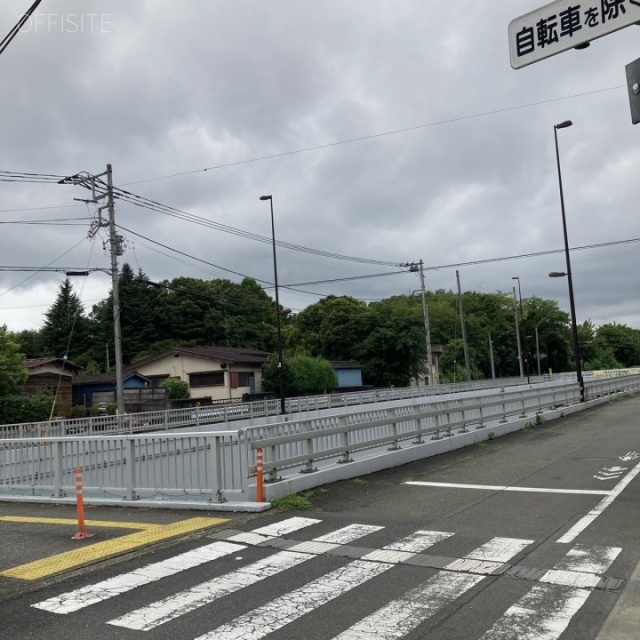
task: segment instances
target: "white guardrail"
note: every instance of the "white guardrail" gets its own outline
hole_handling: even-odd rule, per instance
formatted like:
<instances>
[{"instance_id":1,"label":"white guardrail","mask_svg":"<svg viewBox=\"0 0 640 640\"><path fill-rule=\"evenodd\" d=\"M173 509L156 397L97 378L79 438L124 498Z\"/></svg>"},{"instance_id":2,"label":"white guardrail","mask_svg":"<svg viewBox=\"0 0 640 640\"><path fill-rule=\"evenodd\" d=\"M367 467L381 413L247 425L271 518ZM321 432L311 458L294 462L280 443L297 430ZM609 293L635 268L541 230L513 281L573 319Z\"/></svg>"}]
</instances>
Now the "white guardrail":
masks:
<instances>
[{"instance_id":1,"label":"white guardrail","mask_svg":"<svg viewBox=\"0 0 640 640\"><path fill-rule=\"evenodd\" d=\"M330 415L281 420L275 423L241 429L198 433L181 431L157 433L25 438L6 438L0 441L0 499L60 501L74 496L74 471L81 468L84 476L84 500L89 503L119 503L165 506L190 504L216 506L226 502L249 503L255 499L256 452L263 450L266 481L277 482L283 472L312 474L320 466L349 463L355 458L422 444L425 440L447 438L453 434L530 416L533 424L537 414L560 407L580 404L580 389L576 382L561 381L497 388L445 397L414 398L411 402L396 401L387 406L363 411L335 411ZM590 379L584 384L587 401L618 393L637 392L640 388L640 375L612 378Z\"/></svg>"},{"instance_id":2,"label":"white guardrail","mask_svg":"<svg viewBox=\"0 0 640 640\"><path fill-rule=\"evenodd\" d=\"M280 399L273 399L246 403L237 402L171 410L130 414L69 419L55 419L51 421L0 425L0 438L60 437L67 435L101 435L165 430L273 416L280 415ZM359 392L327 394L286 399L286 413L292 414L356 406L367 404L434 396L473 390L520 385L527 379L521 378L500 379L417 387L382 389ZM545 376L529 378L531 382L540 382L551 378Z\"/></svg>"}]
</instances>

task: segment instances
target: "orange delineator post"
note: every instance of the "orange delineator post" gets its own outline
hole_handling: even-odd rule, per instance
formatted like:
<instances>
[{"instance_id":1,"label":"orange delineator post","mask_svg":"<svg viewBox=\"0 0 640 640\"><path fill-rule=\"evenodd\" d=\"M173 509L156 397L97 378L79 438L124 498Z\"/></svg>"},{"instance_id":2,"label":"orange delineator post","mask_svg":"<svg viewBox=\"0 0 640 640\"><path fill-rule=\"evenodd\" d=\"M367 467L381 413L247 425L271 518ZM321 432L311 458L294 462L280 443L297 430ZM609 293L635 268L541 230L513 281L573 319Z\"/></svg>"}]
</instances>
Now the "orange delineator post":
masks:
<instances>
[{"instance_id":1,"label":"orange delineator post","mask_svg":"<svg viewBox=\"0 0 640 640\"><path fill-rule=\"evenodd\" d=\"M256 449L256 500L260 503L264 502L264 486L263 463L263 449Z\"/></svg>"},{"instance_id":2,"label":"orange delineator post","mask_svg":"<svg viewBox=\"0 0 640 640\"><path fill-rule=\"evenodd\" d=\"M76 489L77 514L78 522L78 530L72 539L85 539L93 536L85 530L83 493L83 484L82 469L78 467L75 471Z\"/></svg>"}]
</instances>

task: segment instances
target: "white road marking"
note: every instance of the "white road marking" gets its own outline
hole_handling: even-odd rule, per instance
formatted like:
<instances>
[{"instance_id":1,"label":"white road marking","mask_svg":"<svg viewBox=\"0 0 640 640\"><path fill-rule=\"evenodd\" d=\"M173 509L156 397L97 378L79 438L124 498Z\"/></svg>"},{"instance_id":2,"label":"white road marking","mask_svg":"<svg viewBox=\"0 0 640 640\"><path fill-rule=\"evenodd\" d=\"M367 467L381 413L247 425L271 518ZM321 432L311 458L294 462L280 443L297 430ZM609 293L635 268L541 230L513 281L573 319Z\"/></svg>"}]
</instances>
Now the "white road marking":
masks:
<instances>
[{"instance_id":1,"label":"white road marking","mask_svg":"<svg viewBox=\"0 0 640 640\"><path fill-rule=\"evenodd\" d=\"M65 593L32 606L58 614L66 614L124 593L136 588L236 552L246 548L243 544L235 544L241 540L220 541L141 568L71 592ZM248 536L257 536L260 542L284 535L319 522L321 520L297 517L293 517L249 532Z\"/></svg>"},{"instance_id":2,"label":"white road marking","mask_svg":"<svg viewBox=\"0 0 640 640\"><path fill-rule=\"evenodd\" d=\"M341 544L348 544L383 527L360 525L350 525L309 542L300 543L289 550L280 552L225 575L213 579L129 613L107 623L116 626L147 631L225 596L289 569L315 557L312 545L320 545L317 549L320 554L337 547L338 543L326 542L330 540L341 540Z\"/></svg>"},{"instance_id":3,"label":"white road marking","mask_svg":"<svg viewBox=\"0 0 640 640\"><path fill-rule=\"evenodd\" d=\"M442 488L474 489L479 490L534 493L566 494L571 495L603 495L608 496L612 492L605 490L588 490L543 488L511 486L466 484L413 481L403 483L409 485Z\"/></svg>"},{"instance_id":4,"label":"white road marking","mask_svg":"<svg viewBox=\"0 0 640 640\"><path fill-rule=\"evenodd\" d=\"M297 517L293 517L282 521L253 530L253 533L260 535L271 537L280 537L291 533L301 529L321 522L321 520L309 518Z\"/></svg>"},{"instance_id":5,"label":"white road marking","mask_svg":"<svg viewBox=\"0 0 640 640\"><path fill-rule=\"evenodd\" d=\"M283 551L232 572L166 598L107 622L110 625L143 631L148 631L218 599L273 576L309 560L315 556L309 554Z\"/></svg>"},{"instance_id":6,"label":"white road marking","mask_svg":"<svg viewBox=\"0 0 640 640\"><path fill-rule=\"evenodd\" d=\"M440 609L454 600L483 580L485 576L441 571L420 586L407 592L401 597L391 602L338 635L334 640L391 640L401 638L435 614Z\"/></svg>"},{"instance_id":7,"label":"white road marking","mask_svg":"<svg viewBox=\"0 0 640 640\"><path fill-rule=\"evenodd\" d=\"M608 506L613 502L640 471L640 462L618 483L600 503L562 536L558 540L559 543L569 543L574 541L576 537L601 515Z\"/></svg>"},{"instance_id":8,"label":"white road marking","mask_svg":"<svg viewBox=\"0 0 640 640\"><path fill-rule=\"evenodd\" d=\"M166 560L150 564L128 573L122 574L98 583L82 587L74 591L68 592L33 605L33 607L59 614L67 614L127 592L133 589L181 572L185 570L242 550L247 547L223 541L219 541L211 544L173 557Z\"/></svg>"},{"instance_id":9,"label":"white road marking","mask_svg":"<svg viewBox=\"0 0 640 640\"><path fill-rule=\"evenodd\" d=\"M621 552L621 548L616 547L576 545L554 568L546 573L540 578L540 582L576 587L596 587L601 579L599 575L606 571Z\"/></svg>"},{"instance_id":10,"label":"white road marking","mask_svg":"<svg viewBox=\"0 0 640 640\"><path fill-rule=\"evenodd\" d=\"M493 625L479 640L557 640L565 630L572 618L582 606L590 595L591 590L551 585L536 584Z\"/></svg>"},{"instance_id":11,"label":"white road marking","mask_svg":"<svg viewBox=\"0 0 640 640\"><path fill-rule=\"evenodd\" d=\"M482 581L485 576L466 573L459 573L443 570L422 584L368 616L337 636L335 640L391 640L401 638L431 617L439 610ZM520 552L533 541L502 538L495 539L471 552L461 562L467 562L474 558L499 558L500 562L509 560Z\"/></svg>"},{"instance_id":12,"label":"white road marking","mask_svg":"<svg viewBox=\"0 0 640 640\"><path fill-rule=\"evenodd\" d=\"M597 574L605 573L621 552L623 548L593 545L591 546L581 545L577 545L571 549L561 561L556 564L555 568L563 570Z\"/></svg>"},{"instance_id":13,"label":"white road marking","mask_svg":"<svg viewBox=\"0 0 640 640\"><path fill-rule=\"evenodd\" d=\"M421 530L401 540L385 546L384 549L414 553L419 553L424 551L436 544L454 535L453 533L436 531L427 531Z\"/></svg>"},{"instance_id":14,"label":"white road marking","mask_svg":"<svg viewBox=\"0 0 640 640\"><path fill-rule=\"evenodd\" d=\"M357 560L284 595L244 615L201 636L195 640L257 640L287 625L308 613L355 588L367 581L389 570L393 565L382 563Z\"/></svg>"},{"instance_id":15,"label":"white road marking","mask_svg":"<svg viewBox=\"0 0 640 640\"><path fill-rule=\"evenodd\" d=\"M496 537L465 556L465 558L495 562L505 563L517 555L535 541L533 540L520 539L510 538Z\"/></svg>"},{"instance_id":16,"label":"white road marking","mask_svg":"<svg viewBox=\"0 0 640 640\"><path fill-rule=\"evenodd\" d=\"M332 543L340 545L347 545L360 538L383 529L384 527L380 526L357 524L352 524L345 527L316 538L314 538L315 541Z\"/></svg>"}]
</instances>

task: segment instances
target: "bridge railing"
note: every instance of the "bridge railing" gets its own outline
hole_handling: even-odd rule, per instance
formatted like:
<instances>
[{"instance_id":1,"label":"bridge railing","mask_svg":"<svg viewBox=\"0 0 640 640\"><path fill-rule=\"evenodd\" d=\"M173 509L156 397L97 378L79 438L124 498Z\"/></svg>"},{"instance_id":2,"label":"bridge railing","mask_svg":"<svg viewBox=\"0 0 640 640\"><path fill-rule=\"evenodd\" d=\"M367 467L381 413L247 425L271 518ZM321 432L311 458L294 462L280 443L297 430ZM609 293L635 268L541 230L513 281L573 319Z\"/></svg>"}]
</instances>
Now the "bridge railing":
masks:
<instances>
[{"instance_id":1,"label":"bridge railing","mask_svg":"<svg viewBox=\"0 0 640 640\"><path fill-rule=\"evenodd\" d=\"M68 435L93 435L137 433L229 422L280 415L280 399L271 399L246 403L241 402L112 416L99 416L5 425L0 425L0 438L62 437ZM472 390L479 390L499 386L510 386L522 384L527 380L523 378L506 378L494 380L485 380L461 383L415 387L384 389L345 393L335 393L286 399L286 410L288 414L299 413L422 397L428 397ZM531 382L544 381L544 376L540 378L530 378Z\"/></svg>"},{"instance_id":2,"label":"bridge railing","mask_svg":"<svg viewBox=\"0 0 640 640\"><path fill-rule=\"evenodd\" d=\"M561 381L523 387L509 387L453 398L438 397L360 411L346 411L298 419L284 419L274 424L215 432L160 432L156 433L4 439L0 441L0 500L25 498L57 501L74 495L74 471L79 468L84 472L85 498L87 502L121 501L160 506L170 503L214 504L225 501L252 502L257 449L264 450L264 467L268 480L277 481L283 471L312 473L322 465L346 464L357 456L385 455L386 451L450 437L454 434L526 417L532 424L537 421L536 416L548 409L580 404L580 389L577 383ZM615 393L640 391L639 375L588 381L585 386L588 400Z\"/></svg>"}]
</instances>

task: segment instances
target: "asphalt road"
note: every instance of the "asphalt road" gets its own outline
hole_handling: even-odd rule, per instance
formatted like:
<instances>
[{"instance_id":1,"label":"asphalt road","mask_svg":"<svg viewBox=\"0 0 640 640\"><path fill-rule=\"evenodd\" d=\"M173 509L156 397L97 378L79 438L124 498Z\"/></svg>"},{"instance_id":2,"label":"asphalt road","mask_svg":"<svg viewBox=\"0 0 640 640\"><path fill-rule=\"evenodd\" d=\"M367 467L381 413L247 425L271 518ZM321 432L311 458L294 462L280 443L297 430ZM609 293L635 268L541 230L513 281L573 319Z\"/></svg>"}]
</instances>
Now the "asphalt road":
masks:
<instances>
[{"instance_id":1,"label":"asphalt road","mask_svg":"<svg viewBox=\"0 0 640 640\"><path fill-rule=\"evenodd\" d=\"M313 491L311 511L272 511L249 520L239 519L181 540L107 564L95 564L60 581L0 602L3 637L36 640L81 639L240 639L353 640L389 638L443 640L637 640L640 623L640 429L640 397L632 397L456 452Z\"/></svg>"}]
</instances>

